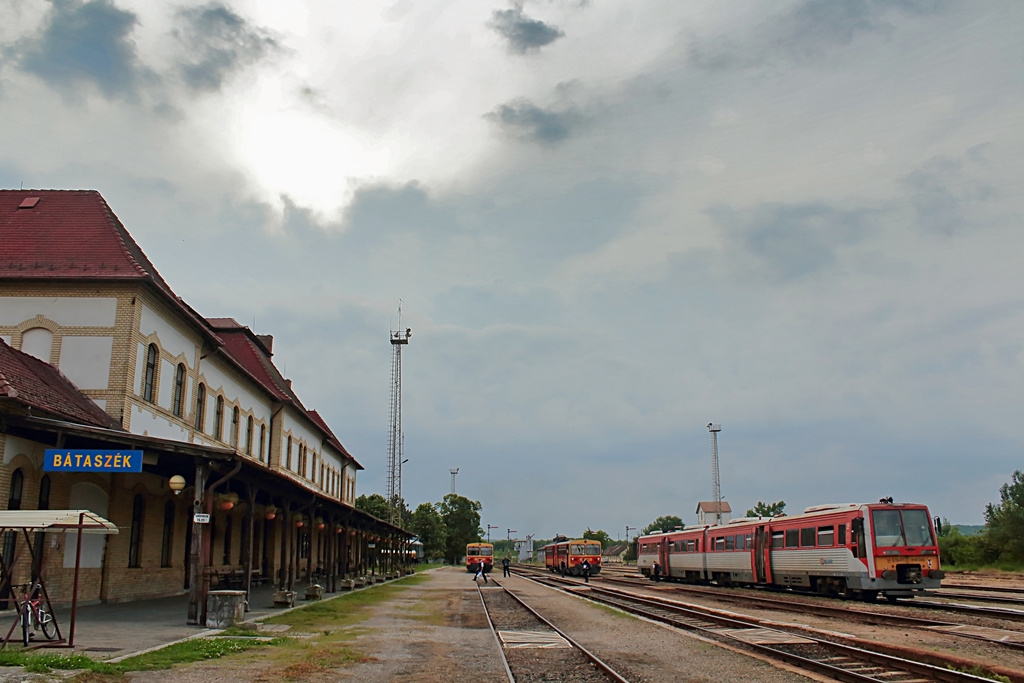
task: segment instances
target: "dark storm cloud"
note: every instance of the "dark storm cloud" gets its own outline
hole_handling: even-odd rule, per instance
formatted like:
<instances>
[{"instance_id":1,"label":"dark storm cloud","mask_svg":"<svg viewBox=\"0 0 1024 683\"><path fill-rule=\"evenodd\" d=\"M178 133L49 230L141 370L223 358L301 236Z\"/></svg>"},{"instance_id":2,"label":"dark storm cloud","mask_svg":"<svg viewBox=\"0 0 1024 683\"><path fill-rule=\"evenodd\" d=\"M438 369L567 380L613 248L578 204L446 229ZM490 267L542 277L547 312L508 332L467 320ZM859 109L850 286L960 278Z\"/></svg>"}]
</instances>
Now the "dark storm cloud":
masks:
<instances>
[{"instance_id":1,"label":"dark storm cloud","mask_svg":"<svg viewBox=\"0 0 1024 683\"><path fill-rule=\"evenodd\" d=\"M505 132L521 140L551 145L560 143L570 137L573 128L582 122L582 117L574 111L557 111L542 109L523 97L501 105L493 112L486 114L485 118L495 123Z\"/></svg>"},{"instance_id":2,"label":"dark storm cloud","mask_svg":"<svg viewBox=\"0 0 1024 683\"><path fill-rule=\"evenodd\" d=\"M565 34L556 27L551 26L542 21L532 19L524 15L521 8L495 11L488 25L508 41L510 51L519 54L536 51L540 48L553 42Z\"/></svg>"},{"instance_id":3,"label":"dark storm cloud","mask_svg":"<svg viewBox=\"0 0 1024 683\"><path fill-rule=\"evenodd\" d=\"M874 211L867 209L846 210L819 203L798 204L767 204L748 211L739 211L724 207L716 207L709 211L712 218L725 229L730 237L741 244L764 268L772 278L784 281L794 280L821 270L835 262L837 248L861 241L869 228L865 219Z\"/></svg>"},{"instance_id":4,"label":"dark storm cloud","mask_svg":"<svg viewBox=\"0 0 1024 683\"><path fill-rule=\"evenodd\" d=\"M196 90L210 91L219 89L225 78L233 71L258 61L271 51L277 49L276 42L262 31L253 27L224 5L212 4L180 10L177 17L186 25L173 31L187 50L188 57L179 67L187 85Z\"/></svg>"},{"instance_id":5,"label":"dark storm cloud","mask_svg":"<svg viewBox=\"0 0 1024 683\"><path fill-rule=\"evenodd\" d=\"M22 69L37 76L51 85L66 90L71 90L84 83L93 83L108 97L134 95L140 83L149 76L149 72L140 62L130 35L138 21L135 14L118 8L107 0L95 0L83 3L77 0L54 0L41 33L36 38L21 45L19 63Z\"/></svg>"},{"instance_id":6,"label":"dark storm cloud","mask_svg":"<svg viewBox=\"0 0 1024 683\"><path fill-rule=\"evenodd\" d=\"M862 36L873 34L887 36L894 34L896 27L886 18L893 14L919 15L940 12L950 5L943 0L917 0L887 1L861 0L806 0L784 14L772 18L760 24L750 33L738 39L719 38L710 40L697 39L690 47L689 59L692 64L701 68L712 69L746 68L773 61L778 58L797 63L813 62L838 49L849 46Z\"/></svg>"}]
</instances>

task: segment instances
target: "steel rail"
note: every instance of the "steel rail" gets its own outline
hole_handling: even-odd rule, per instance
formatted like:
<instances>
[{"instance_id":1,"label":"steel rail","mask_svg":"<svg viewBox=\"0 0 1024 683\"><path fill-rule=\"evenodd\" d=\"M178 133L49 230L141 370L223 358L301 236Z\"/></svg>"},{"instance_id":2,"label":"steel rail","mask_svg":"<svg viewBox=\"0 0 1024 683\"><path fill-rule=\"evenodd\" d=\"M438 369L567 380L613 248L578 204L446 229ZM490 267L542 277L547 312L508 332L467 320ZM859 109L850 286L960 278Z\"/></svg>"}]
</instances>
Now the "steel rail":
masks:
<instances>
[{"instance_id":1,"label":"steel rail","mask_svg":"<svg viewBox=\"0 0 1024 683\"><path fill-rule=\"evenodd\" d=\"M900 671L929 677L933 680L948 683L991 681L985 678L899 657L809 636L802 633L792 633L780 628L767 628L754 621L714 614L695 607L684 607L665 600L640 596L616 590L590 586L585 589L574 587L570 589L563 588L559 579L544 578L531 580L590 599L612 605L629 612L686 630L693 630L715 639L727 640L746 648L752 649L768 657L785 661L791 664L833 677L837 680L852 683L878 682L891 679L891 676L873 676L837 666L830 663L845 658L887 668L889 672ZM839 654L840 658L812 659L771 645L756 643L722 631L721 627L745 630L753 628L786 636L797 637L827 651Z\"/></svg>"},{"instance_id":2,"label":"steel rail","mask_svg":"<svg viewBox=\"0 0 1024 683\"><path fill-rule=\"evenodd\" d=\"M613 668L564 632L530 606L526 602L507 587L495 581L495 583L519 604L543 624L551 629L581 653L604 673L617 683L630 683L627 679L618 674Z\"/></svg>"},{"instance_id":3,"label":"steel rail","mask_svg":"<svg viewBox=\"0 0 1024 683\"><path fill-rule=\"evenodd\" d=\"M477 592L492 634L495 639L509 683L515 683L515 679L508 663L504 647L501 642L496 628L492 620L481 590L480 586L477 584Z\"/></svg>"}]
</instances>

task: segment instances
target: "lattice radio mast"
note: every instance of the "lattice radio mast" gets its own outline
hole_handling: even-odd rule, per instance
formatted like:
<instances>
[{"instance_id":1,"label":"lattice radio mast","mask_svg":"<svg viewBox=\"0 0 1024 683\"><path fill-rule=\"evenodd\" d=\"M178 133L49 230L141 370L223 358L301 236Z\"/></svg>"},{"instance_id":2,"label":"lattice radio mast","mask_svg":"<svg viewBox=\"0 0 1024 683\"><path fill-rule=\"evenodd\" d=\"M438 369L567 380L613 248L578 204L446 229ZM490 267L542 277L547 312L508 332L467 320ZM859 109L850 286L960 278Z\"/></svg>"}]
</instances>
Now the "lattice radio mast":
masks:
<instances>
[{"instance_id":1,"label":"lattice radio mast","mask_svg":"<svg viewBox=\"0 0 1024 683\"><path fill-rule=\"evenodd\" d=\"M399 331L390 331L390 341L392 348L390 413L390 428L388 442L387 487L390 513L389 521L398 527L401 522L401 467L404 444L402 429L402 389L401 350L403 346L408 344L411 336L411 327L401 331L401 303L398 309Z\"/></svg>"},{"instance_id":2,"label":"lattice radio mast","mask_svg":"<svg viewBox=\"0 0 1024 683\"><path fill-rule=\"evenodd\" d=\"M720 487L719 464L717 442L717 435L721 430L721 424L716 424L708 423L707 427L711 435L711 453L712 475L712 499L716 506L715 512L716 516L716 523L721 525L721 510L722 504Z\"/></svg>"}]
</instances>

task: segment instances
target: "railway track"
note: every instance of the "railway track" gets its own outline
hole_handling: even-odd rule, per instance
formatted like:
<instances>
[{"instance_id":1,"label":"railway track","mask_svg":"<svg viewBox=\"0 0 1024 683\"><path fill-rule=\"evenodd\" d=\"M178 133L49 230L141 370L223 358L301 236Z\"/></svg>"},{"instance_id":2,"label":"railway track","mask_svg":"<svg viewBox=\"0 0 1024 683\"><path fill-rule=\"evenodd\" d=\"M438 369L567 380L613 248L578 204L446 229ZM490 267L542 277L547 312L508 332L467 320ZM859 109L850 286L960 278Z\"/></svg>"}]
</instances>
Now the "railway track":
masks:
<instances>
[{"instance_id":1,"label":"railway track","mask_svg":"<svg viewBox=\"0 0 1024 683\"><path fill-rule=\"evenodd\" d=\"M887 653L809 635L805 631L777 627L765 628L759 621L735 615L724 615L709 609L659 598L642 596L593 584L586 586L541 574L526 577L538 582L657 621L758 653L762 656L781 661L842 681L895 681L901 683L935 681L950 683L992 680L972 674ZM942 660L939 655L932 660Z\"/></svg>"},{"instance_id":2,"label":"railway track","mask_svg":"<svg viewBox=\"0 0 1024 683\"><path fill-rule=\"evenodd\" d=\"M493 579L489 585L477 587L490 626L499 646L505 666L506 675L511 683L526 683L559 680L601 683L630 683L607 663L578 643L535 610L518 595Z\"/></svg>"}]
</instances>

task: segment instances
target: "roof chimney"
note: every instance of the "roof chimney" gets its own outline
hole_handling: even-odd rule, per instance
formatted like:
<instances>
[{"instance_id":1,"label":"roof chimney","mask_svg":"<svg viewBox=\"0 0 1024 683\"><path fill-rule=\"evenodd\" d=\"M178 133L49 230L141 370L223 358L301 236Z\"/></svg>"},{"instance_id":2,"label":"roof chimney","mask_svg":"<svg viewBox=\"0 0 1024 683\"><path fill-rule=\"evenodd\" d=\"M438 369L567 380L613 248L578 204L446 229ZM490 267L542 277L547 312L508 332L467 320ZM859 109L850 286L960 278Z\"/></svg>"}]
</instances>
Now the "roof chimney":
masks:
<instances>
[{"instance_id":1,"label":"roof chimney","mask_svg":"<svg viewBox=\"0 0 1024 683\"><path fill-rule=\"evenodd\" d=\"M257 334L256 336L259 340L267 349L268 353L272 353L273 340L273 336L268 334Z\"/></svg>"}]
</instances>

